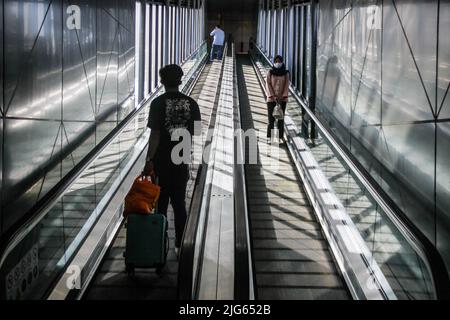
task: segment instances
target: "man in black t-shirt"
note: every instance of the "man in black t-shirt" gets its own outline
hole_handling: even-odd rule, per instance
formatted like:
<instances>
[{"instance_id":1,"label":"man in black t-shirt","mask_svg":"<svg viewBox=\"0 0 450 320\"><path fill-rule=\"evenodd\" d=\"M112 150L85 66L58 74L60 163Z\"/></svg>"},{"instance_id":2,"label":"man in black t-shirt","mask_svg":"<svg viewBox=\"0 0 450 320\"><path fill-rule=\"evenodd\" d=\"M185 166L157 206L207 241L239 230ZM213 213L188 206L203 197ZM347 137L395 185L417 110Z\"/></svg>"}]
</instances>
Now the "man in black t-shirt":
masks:
<instances>
[{"instance_id":1,"label":"man in black t-shirt","mask_svg":"<svg viewBox=\"0 0 450 320\"><path fill-rule=\"evenodd\" d=\"M187 184L189 177L189 163L182 159L191 159L192 137L194 133L194 123L201 120L199 106L193 99L179 92L179 88L183 75L182 69L177 65L168 65L160 70L161 83L165 86L165 93L153 100L151 106L148 126L151 130L149 146L144 174L149 175L154 171L158 177L161 188L161 193L158 205L158 213L166 215L170 199L174 211L176 238L175 248L177 256L181 243L187 216L185 200ZM183 145L189 148L177 148ZM182 139L189 139L187 143Z\"/></svg>"}]
</instances>

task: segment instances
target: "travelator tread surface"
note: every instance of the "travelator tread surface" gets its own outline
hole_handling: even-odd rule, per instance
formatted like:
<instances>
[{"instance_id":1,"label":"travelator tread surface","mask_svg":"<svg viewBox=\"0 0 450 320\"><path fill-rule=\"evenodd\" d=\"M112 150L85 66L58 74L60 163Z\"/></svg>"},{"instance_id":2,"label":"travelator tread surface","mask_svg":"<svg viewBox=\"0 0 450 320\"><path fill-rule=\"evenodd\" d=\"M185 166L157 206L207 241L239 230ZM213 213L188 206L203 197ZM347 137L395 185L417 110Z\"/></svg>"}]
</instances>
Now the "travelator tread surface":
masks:
<instances>
[{"instance_id":1,"label":"travelator tread surface","mask_svg":"<svg viewBox=\"0 0 450 320\"><path fill-rule=\"evenodd\" d=\"M255 129L258 136L258 164L246 164L246 174L249 212L250 216L254 264L256 275L257 299L305 300L314 299L350 299L349 294L335 265L328 247L302 184L289 155L287 148L276 145L269 146L266 138L267 122L267 109L265 99L250 59L246 56L238 56L237 61L238 85L243 130ZM277 157L279 159L278 166L274 165ZM249 147L247 143L246 150L248 156Z\"/></svg>"},{"instance_id":2,"label":"travelator tread surface","mask_svg":"<svg viewBox=\"0 0 450 320\"><path fill-rule=\"evenodd\" d=\"M156 300L177 299L177 291L178 263L174 249L175 237L174 218L172 208L169 204L168 218L169 222L169 237L170 247L166 266L161 275L157 275L154 269L136 269L135 277L131 279L125 271L125 259L123 256L126 244L126 228L122 226L117 236L102 262L83 299L90 300ZM206 134L214 106L217 88L219 80L217 76L220 72L221 64L218 62L206 65L195 86L190 96L198 102L202 117L202 131ZM193 193L198 166L195 165L191 167L191 175L188 185L186 197L186 205L188 211Z\"/></svg>"}]
</instances>

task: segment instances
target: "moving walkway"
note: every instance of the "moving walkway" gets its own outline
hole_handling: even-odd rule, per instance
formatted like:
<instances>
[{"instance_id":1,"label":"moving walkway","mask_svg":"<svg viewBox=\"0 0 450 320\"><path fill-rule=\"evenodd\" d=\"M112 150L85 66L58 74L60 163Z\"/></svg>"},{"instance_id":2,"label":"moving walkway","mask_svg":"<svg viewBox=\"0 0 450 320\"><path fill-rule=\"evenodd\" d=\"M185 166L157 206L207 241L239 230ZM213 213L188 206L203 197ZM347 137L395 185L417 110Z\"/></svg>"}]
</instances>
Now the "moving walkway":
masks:
<instances>
[{"instance_id":1,"label":"moving walkway","mask_svg":"<svg viewBox=\"0 0 450 320\"><path fill-rule=\"evenodd\" d=\"M1 252L1 270L9 276L15 265L20 265L20 255L36 261L37 291L24 291L27 298L72 299L364 299L427 299L446 297L448 277L438 256L417 231L396 215L367 183L332 137L292 89L286 119L287 146L269 145L265 137L267 122L264 87L264 77L271 65L262 52L236 56L233 45L226 49L222 61L206 64L207 54L205 44L188 60L183 90L199 102L202 114L204 138L199 163L192 166L187 196L189 215L178 262L173 249L174 229L169 230L171 248L168 263L161 277L148 270L137 270L135 278L128 278L124 266L125 226L121 214L123 200L134 179L142 169L149 133L146 127L151 99L162 92L156 92L140 106L83 161L43 200L28 221L5 244ZM319 128L320 139L309 144L300 134L305 112ZM59 246L58 234L69 241ZM169 226L173 227L173 217L169 213ZM343 178L347 188L342 189Z\"/></svg>"},{"instance_id":2,"label":"moving walkway","mask_svg":"<svg viewBox=\"0 0 450 320\"><path fill-rule=\"evenodd\" d=\"M154 270L142 269L136 270L136 274L131 278L124 271L124 255L126 240L125 236L126 232L124 225L120 230L92 283L83 298L88 300L95 299L111 299L115 300L126 299L176 299L177 295L177 285L178 261L174 250L175 236L173 211L169 205L168 219L169 217L169 242L170 246L167 264L161 276L156 274ZM202 124L203 134L206 135L208 129L215 110L215 104L219 82L217 75L221 72L221 62L215 62L205 66L196 82L190 91L190 96L198 102L202 117ZM186 203L190 205L195 190L198 170L198 165L191 166L191 175L188 185L186 199Z\"/></svg>"},{"instance_id":3,"label":"moving walkway","mask_svg":"<svg viewBox=\"0 0 450 320\"><path fill-rule=\"evenodd\" d=\"M249 212L251 219L254 261L258 299L348 299L350 296L335 265L326 240L322 234L320 226L314 214L298 173L286 147L280 147L276 144L269 144L265 136L268 124L267 109L264 92L249 56L240 56L237 60L238 69L240 105L245 130L254 129L258 131L258 164L246 164Z\"/></svg>"}]
</instances>

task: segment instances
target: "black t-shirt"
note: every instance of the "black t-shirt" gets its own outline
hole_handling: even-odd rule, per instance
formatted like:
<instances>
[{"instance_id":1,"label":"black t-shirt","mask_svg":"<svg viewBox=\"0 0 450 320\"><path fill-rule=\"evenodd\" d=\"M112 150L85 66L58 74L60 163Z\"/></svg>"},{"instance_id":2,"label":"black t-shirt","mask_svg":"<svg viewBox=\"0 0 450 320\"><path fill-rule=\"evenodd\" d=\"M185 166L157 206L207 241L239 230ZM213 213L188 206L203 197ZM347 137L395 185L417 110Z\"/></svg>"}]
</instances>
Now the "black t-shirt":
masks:
<instances>
[{"instance_id":1,"label":"black t-shirt","mask_svg":"<svg viewBox=\"0 0 450 320\"><path fill-rule=\"evenodd\" d=\"M155 165L161 169L170 167L174 165L171 159L172 149L181 142L182 138L177 141L172 141L172 135L176 130L181 129L188 130L192 138L194 134L194 121L201 121L201 116L198 104L191 98L179 92L168 92L154 99L151 105L148 126L151 129L161 131L160 142L154 159Z\"/></svg>"}]
</instances>

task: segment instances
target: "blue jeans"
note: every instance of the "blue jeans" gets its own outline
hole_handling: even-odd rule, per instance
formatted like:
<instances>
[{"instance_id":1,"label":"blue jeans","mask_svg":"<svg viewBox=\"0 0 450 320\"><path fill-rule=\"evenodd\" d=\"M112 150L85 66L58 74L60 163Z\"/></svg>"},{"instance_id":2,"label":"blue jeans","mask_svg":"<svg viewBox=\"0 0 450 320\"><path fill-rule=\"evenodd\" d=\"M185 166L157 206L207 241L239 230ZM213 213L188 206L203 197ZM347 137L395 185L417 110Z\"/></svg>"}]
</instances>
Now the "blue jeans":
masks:
<instances>
[{"instance_id":1,"label":"blue jeans","mask_svg":"<svg viewBox=\"0 0 450 320\"><path fill-rule=\"evenodd\" d=\"M223 46L219 45L213 45L211 51L210 60L212 61L216 55L217 54L219 60L223 59L222 58L223 50Z\"/></svg>"}]
</instances>

